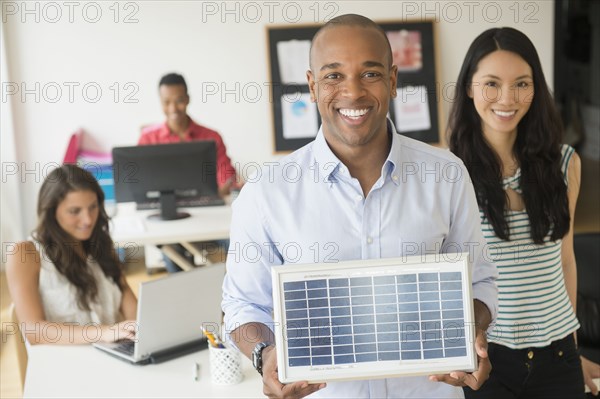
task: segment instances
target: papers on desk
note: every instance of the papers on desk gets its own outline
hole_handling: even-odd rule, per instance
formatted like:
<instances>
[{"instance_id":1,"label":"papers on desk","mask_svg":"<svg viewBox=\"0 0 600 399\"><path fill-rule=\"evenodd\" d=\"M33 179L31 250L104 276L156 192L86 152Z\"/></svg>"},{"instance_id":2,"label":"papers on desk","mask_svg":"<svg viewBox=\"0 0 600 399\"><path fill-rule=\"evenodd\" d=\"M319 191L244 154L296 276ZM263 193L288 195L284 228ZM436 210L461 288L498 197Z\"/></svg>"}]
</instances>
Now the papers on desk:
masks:
<instances>
[{"instance_id":1,"label":"papers on desk","mask_svg":"<svg viewBox=\"0 0 600 399\"><path fill-rule=\"evenodd\" d=\"M110 219L111 227L113 232L118 232L118 235L123 235L145 233L146 229L145 225L140 217L134 216L121 216L121 217Z\"/></svg>"}]
</instances>

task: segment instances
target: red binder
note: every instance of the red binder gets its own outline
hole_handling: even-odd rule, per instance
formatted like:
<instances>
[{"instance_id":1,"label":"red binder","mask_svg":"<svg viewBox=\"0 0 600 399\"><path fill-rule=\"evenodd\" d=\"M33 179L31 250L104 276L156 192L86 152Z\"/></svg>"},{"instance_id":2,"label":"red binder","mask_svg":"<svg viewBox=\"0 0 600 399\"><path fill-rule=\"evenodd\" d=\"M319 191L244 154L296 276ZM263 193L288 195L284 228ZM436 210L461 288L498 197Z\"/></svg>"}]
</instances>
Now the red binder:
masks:
<instances>
[{"instance_id":1,"label":"red binder","mask_svg":"<svg viewBox=\"0 0 600 399\"><path fill-rule=\"evenodd\" d=\"M71 135L63 161L64 164L77 164L77 158L79 153L82 135L83 133L82 129L80 129Z\"/></svg>"}]
</instances>

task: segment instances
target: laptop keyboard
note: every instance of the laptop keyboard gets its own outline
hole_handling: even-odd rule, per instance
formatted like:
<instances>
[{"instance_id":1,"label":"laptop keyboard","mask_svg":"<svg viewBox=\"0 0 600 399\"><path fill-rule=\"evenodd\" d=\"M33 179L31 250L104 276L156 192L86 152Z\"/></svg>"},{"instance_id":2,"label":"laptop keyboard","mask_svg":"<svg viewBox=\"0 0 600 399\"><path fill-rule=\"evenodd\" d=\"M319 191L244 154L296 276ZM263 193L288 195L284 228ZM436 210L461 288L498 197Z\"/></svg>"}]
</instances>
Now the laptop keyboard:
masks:
<instances>
[{"instance_id":1,"label":"laptop keyboard","mask_svg":"<svg viewBox=\"0 0 600 399\"><path fill-rule=\"evenodd\" d=\"M179 207L193 207L216 206L220 206L225 204L225 202L222 198L218 197L190 197L176 200L176 205ZM139 210L160 209L160 202L156 201L151 201L149 202L137 203L137 209Z\"/></svg>"},{"instance_id":2,"label":"laptop keyboard","mask_svg":"<svg viewBox=\"0 0 600 399\"><path fill-rule=\"evenodd\" d=\"M127 339L123 339L115 342L116 345L113 348L114 350L127 355L133 356L134 352L135 342L132 340Z\"/></svg>"}]
</instances>

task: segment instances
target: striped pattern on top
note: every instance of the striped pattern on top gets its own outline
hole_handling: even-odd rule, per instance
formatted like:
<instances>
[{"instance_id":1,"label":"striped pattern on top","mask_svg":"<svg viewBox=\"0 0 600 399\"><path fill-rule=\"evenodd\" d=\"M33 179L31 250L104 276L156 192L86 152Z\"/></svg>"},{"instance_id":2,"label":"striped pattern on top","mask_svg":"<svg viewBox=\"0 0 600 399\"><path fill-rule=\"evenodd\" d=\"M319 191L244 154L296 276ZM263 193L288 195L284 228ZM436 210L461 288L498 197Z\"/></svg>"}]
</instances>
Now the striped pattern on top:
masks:
<instances>
[{"instance_id":1,"label":"striped pattern on top","mask_svg":"<svg viewBox=\"0 0 600 399\"><path fill-rule=\"evenodd\" d=\"M564 282L561 258L562 239L552 243L548 237L542 246L535 244L530 236L530 224L526 211L508 211L506 215L510 231L510 241L505 241L497 237L491 225L480 210L483 233L489 247L488 254L498 268L499 308L496 324L487 337L489 341L515 349L547 346L552 342L565 337L580 327L569 299ZM566 181L569 162L574 152L573 148L564 144L561 149L561 168ZM504 184L520 193L520 187L514 185L516 180L520 181L520 170L513 176L505 179Z\"/></svg>"}]
</instances>

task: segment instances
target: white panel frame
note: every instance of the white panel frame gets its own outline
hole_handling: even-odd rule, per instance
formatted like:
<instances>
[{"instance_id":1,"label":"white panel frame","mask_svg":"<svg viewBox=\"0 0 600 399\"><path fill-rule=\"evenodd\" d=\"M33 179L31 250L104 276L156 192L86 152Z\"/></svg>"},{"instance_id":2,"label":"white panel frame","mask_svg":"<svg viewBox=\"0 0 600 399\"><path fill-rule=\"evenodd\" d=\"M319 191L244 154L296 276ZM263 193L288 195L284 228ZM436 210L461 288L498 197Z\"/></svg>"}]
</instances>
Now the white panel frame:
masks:
<instances>
[{"instance_id":1,"label":"white panel frame","mask_svg":"<svg viewBox=\"0 0 600 399\"><path fill-rule=\"evenodd\" d=\"M287 383L304 380L313 383L342 380L384 378L415 375L443 374L458 370L470 372L477 369L477 356L474 348L475 332L473 303L471 281L471 266L466 252L461 254L438 254L396 258L363 260L328 263L276 266L272 267L276 351L277 355L279 380L283 383ZM283 290L283 283L291 281L392 275L431 272L460 272L462 280L463 308L467 356L432 359L363 362L347 364L315 366L288 366L288 348L285 336L286 317Z\"/></svg>"}]
</instances>

